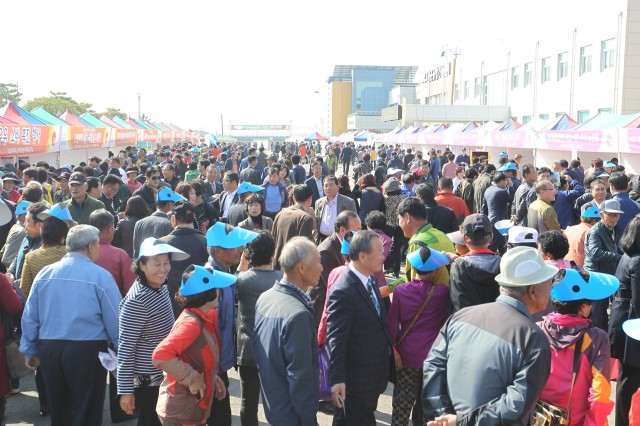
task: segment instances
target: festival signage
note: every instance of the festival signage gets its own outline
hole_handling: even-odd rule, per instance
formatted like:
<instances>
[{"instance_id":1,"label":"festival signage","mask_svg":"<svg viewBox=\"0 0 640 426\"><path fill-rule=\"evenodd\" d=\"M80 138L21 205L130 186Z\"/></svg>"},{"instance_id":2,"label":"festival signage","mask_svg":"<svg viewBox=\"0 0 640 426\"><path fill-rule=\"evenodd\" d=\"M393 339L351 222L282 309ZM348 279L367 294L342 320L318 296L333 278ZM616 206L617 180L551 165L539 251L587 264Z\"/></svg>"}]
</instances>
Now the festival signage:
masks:
<instances>
[{"instance_id":1,"label":"festival signage","mask_svg":"<svg viewBox=\"0 0 640 426\"><path fill-rule=\"evenodd\" d=\"M160 142L163 143L168 143L172 142L172 131L161 131L160 138Z\"/></svg>"},{"instance_id":2,"label":"festival signage","mask_svg":"<svg viewBox=\"0 0 640 426\"><path fill-rule=\"evenodd\" d=\"M156 143L158 139L158 131L156 130L146 130L142 129L144 130L140 130L141 134L139 139L143 142L149 142Z\"/></svg>"},{"instance_id":3,"label":"festival signage","mask_svg":"<svg viewBox=\"0 0 640 426\"><path fill-rule=\"evenodd\" d=\"M177 142L182 142L184 139L184 132L182 131L175 131L174 134L174 141Z\"/></svg>"},{"instance_id":4,"label":"festival signage","mask_svg":"<svg viewBox=\"0 0 640 426\"><path fill-rule=\"evenodd\" d=\"M57 128L52 126L8 125L0 125L0 155L8 155L33 154L49 152L53 147L58 138L55 129Z\"/></svg>"},{"instance_id":5,"label":"festival signage","mask_svg":"<svg viewBox=\"0 0 640 426\"><path fill-rule=\"evenodd\" d=\"M622 129L620 133L624 136L626 132L626 138L621 138L620 149L621 152L634 153L640 153L640 128L630 128L626 129Z\"/></svg>"},{"instance_id":6,"label":"festival signage","mask_svg":"<svg viewBox=\"0 0 640 426\"><path fill-rule=\"evenodd\" d=\"M617 139L614 133L609 132L605 135L603 130L564 130L562 131L546 131L542 132L542 136L539 140L538 148L543 148L555 150L598 152L617 152Z\"/></svg>"},{"instance_id":7,"label":"festival signage","mask_svg":"<svg viewBox=\"0 0 640 426\"><path fill-rule=\"evenodd\" d=\"M527 140L527 132L523 131L495 131L488 134L488 145L496 147L511 148L520 148L524 147Z\"/></svg>"},{"instance_id":8,"label":"festival signage","mask_svg":"<svg viewBox=\"0 0 640 426\"><path fill-rule=\"evenodd\" d=\"M442 145L446 144L445 141L445 134L447 133L441 132L431 132L433 133L428 133L424 134L422 133L418 134L419 138L419 140L423 138L426 144L430 146L431 145Z\"/></svg>"},{"instance_id":9,"label":"festival signage","mask_svg":"<svg viewBox=\"0 0 640 426\"><path fill-rule=\"evenodd\" d=\"M65 140L69 149L75 150L86 149L92 149L104 147L106 143L107 129L103 128L81 127L71 126L69 127L62 127L63 140Z\"/></svg>"},{"instance_id":10,"label":"festival signage","mask_svg":"<svg viewBox=\"0 0 640 426\"><path fill-rule=\"evenodd\" d=\"M466 147L479 146L479 136L478 132L471 131L473 132L459 132L454 134L453 141L452 145L457 146L462 146Z\"/></svg>"},{"instance_id":11,"label":"festival signage","mask_svg":"<svg viewBox=\"0 0 640 426\"><path fill-rule=\"evenodd\" d=\"M131 146L135 145L138 137L138 131L135 129L112 129L112 139L114 142L116 147L121 146Z\"/></svg>"}]
</instances>

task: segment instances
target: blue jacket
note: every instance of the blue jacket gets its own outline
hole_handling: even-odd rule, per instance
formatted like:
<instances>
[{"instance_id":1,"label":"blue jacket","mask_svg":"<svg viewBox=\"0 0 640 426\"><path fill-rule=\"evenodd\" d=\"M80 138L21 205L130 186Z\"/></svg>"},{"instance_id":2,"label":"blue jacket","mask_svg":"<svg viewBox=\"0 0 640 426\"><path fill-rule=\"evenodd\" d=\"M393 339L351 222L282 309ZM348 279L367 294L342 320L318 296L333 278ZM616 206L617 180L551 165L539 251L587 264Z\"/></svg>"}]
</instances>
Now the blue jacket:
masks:
<instances>
[{"instance_id":1,"label":"blue jacket","mask_svg":"<svg viewBox=\"0 0 640 426\"><path fill-rule=\"evenodd\" d=\"M281 208L285 207L287 204L288 198L286 188L282 183L278 182L277 186L278 186L279 191L281 199ZM266 197L267 193L267 188L271 185L267 182L260 185L260 186L266 190L263 193L264 197ZM265 199L265 203L266 205L266 201ZM275 212L270 212L273 213Z\"/></svg>"},{"instance_id":2,"label":"blue jacket","mask_svg":"<svg viewBox=\"0 0 640 426\"><path fill-rule=\"evenodd\" d=\"M564 191L558 191L553 207L558 217L558 221L562 229L566 229L567 227L575 224L574 219L573 208L576 200L585 193L585 189L581 184L574 180L572 180L569 185L569 189Z\"/></svg>"},{"instance_id":3,"label":"blue jacket","mask_svg":"<svg viewBox=\"0 0 640 426\"><path fill-rule=\"evenodd\" d=\"M121 295L111 274L95 264L86 255L71 252L67 254L58 262L44 267L36 277L26 303L22 319L22 335L20 349L28 358L38 355L38 340L98 341L109 341L118 347L118 307L121 300Z\"/></svg>"},{"instance_id":4,"label":"blue jacket","mask_svg":"<svg viewBox=\"0 0 640 426\"><path fill-rule=\"evenodd\" d=\"M310 304L301 291L281 282L276 282L273 287L262 294L256 303L255 326L253 342L260 379L266 418L270 424L293 426L317 426L316 414L318 410L319 384L318 345L314 326L312 309Z\"/></svg>"}]
</instances>

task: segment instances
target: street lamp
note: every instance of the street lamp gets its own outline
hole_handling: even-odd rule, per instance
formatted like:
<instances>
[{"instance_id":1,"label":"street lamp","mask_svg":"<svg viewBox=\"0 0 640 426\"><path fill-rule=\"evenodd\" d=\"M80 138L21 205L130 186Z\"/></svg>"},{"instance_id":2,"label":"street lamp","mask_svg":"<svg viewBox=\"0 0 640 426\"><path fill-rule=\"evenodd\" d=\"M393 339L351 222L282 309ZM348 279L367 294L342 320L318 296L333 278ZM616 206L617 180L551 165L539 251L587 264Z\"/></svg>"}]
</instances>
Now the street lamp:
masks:
<instances>
[{"instance_id":1,"label":"street lamp","mask_svg":"<svg viewBox=\"0 0 640 426\"><path fill-rule=\"evenodd\" d=\"M138 118L140 121L141 117L141 93L137 93L138 101Z\"/></svg>"}]
</instances>

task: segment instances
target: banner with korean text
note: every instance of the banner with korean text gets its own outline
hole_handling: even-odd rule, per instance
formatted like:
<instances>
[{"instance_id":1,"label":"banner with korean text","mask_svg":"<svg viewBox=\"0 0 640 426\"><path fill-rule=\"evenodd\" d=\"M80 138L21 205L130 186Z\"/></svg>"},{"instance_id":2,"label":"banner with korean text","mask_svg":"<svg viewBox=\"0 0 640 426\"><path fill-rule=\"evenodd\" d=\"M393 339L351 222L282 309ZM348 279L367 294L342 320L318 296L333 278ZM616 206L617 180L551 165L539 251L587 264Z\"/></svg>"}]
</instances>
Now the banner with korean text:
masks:
<instances>
[{"instance_id":1,"label":"banner with korean text","mask_svg":"<svg viewBox=\"0 0 640 426\"><path fill-rule=\"evenodd\" d=\"M108 129L104 128L80 127L70 126L72 127L61 127L62 135L62 141L60 149L70 149L74 150L102 148L106 146L107 134Z\"/></svg>"},{"instance_id":2,"label":"banner with korean text","mask_svg":"<svg viewBox=\"0 0 640 426\"><path fill-rule=\"evenodd\" d=\"M139 140L143 142L149 142L154 143L158 142L158 131L156 130L140 130Z\"/></svg>"},{"instance_id":3,"label":"banner with korean text","mask_svg":"<svg viewBox=\"0 0 640 426\"><path fill-rule=\"evenodd\" d=\"M138 138L138 129L111 129L112 135L111 140L113 140L116 147L127 146L134 146Z\"/></svg>"},{"instance_id":4,"label":"banner with korean text","mask_svg":"<svg viewBox=\"0 0 640 426\"><path fill-rule=\"evenodd\" d=\"M10 125L0 125L0 155L10 155L32 154L45 153L53 151L57 151L59 143L59 134L55 133L58 127L50 126Z\"/></svg>"}]
</instances>

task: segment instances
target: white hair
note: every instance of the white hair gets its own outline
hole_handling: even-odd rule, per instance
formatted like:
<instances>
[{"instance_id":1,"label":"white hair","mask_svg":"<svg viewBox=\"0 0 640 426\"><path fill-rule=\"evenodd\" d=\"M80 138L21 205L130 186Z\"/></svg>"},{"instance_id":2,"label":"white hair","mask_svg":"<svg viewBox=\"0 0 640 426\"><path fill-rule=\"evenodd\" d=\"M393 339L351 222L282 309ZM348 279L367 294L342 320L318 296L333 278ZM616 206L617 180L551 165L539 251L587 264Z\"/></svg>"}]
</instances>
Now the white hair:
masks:
<instances>
[{"instance_id":1,"label":"white hair","mask_svg":"<svg viewBox=\"0 0 640 426\"><path fill-rule=\"evenodd\" d=\"M282 271L286 273L292 270L295 266L301 262L307 262L311 260L313 251L317 252L316 246L308 238L299 236L293 238L287 242L283 249L279 259Z\"/></svg>"},{"instance_id":2,"label":"white hair","mask_svg":"<svg viewBox=\"0 0 640 426\"><path fill-rule=\"evenodd\" d=\"M96 227L89 225L78 225L71 228L68 233L66 241L66 248L67 252L73 252L87 249L90 243L99 242L99 231Z\"/></svg>"}]
</instances>

